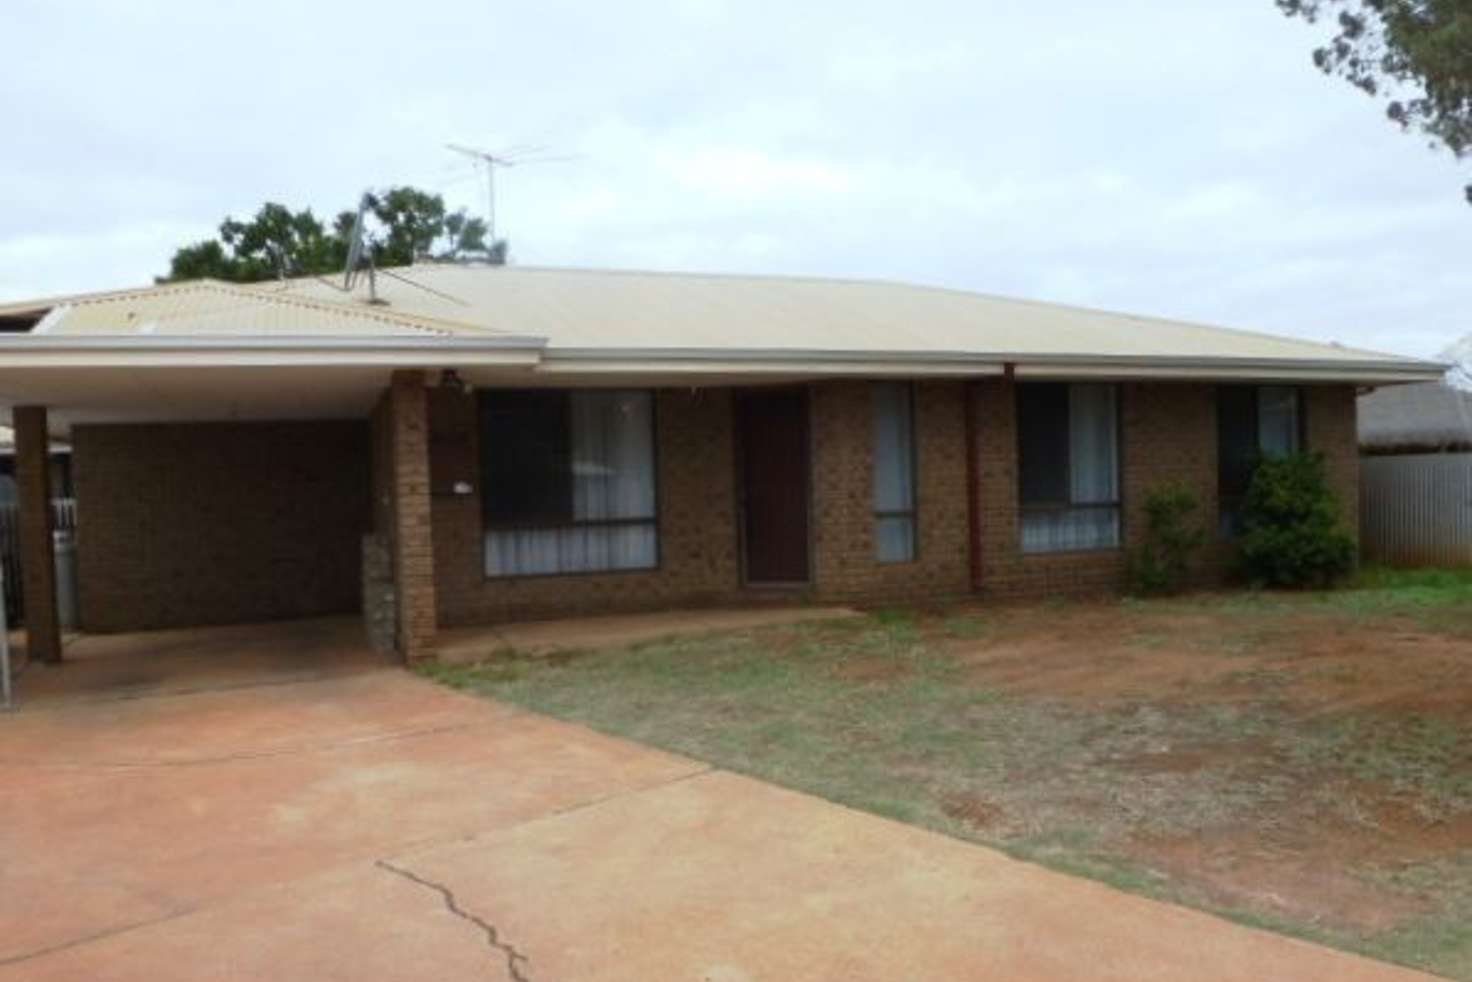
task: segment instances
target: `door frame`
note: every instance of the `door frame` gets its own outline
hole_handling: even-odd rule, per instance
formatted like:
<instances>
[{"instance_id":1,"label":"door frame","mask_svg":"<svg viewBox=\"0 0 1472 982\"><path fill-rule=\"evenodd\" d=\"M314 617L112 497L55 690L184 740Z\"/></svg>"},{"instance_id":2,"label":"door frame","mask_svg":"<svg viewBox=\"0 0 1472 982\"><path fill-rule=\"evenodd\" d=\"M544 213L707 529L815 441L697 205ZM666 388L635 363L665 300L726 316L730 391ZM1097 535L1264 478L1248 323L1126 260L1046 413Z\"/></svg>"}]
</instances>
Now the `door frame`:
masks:
<instances>
[{"instance_id":1,"label":"door frame","mask_svg":"<svg viewBox=\"0 0 1472 982\"><path fill-rule=\"evenodd\" d=\"M813 405L812 386L806 383L776 383L769 385L753 385L734 388L732 394L733 479L737 510L736 530L739 580L743 588L759 590L805 590L814 583L815 555L813 525L815 515L813 471L814 455L812 418ZM799 580L751 580L748 571L746 479L746 457L742 437L744 430L743 401L753 394L763 394L786 389L796 392L800 397L802 409L802 438L805 460L802 471L804 487L806 578Z\"/></svg>"}]
</instances>

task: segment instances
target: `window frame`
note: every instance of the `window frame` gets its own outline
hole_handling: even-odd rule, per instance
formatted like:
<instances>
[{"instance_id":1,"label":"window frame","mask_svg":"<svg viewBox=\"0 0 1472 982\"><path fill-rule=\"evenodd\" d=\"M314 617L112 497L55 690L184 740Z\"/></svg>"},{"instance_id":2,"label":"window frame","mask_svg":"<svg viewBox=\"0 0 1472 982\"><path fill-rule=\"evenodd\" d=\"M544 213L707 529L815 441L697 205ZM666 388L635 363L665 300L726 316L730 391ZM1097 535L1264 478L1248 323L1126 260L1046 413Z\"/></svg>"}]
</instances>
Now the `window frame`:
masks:
<instances>
[{"instance_id":1,"label":"window frame","mask_svg":"<svg viewBox=\"0 0 1472 982\"><path fill-rule=\"evenodd\" d=\"M897 566L919 562L921 553L919 514L920 510L920 480L916 388L914 382L903 380L881 380L871 384L871 408L870 431L872 441L877 422L877 413L872 393L880 386L894 386L903 389L907 411L909 436L907 462L910 476L911 498L909 509L881 510L875 507L871 493L871 516L874 544L873 561L882 566ZM910 526L910 538L911 548L907 557L895 559L882 558L879 554L878 526L881 519L909 518ZM871 450L871 485L876 481L878 465L877 457Z\"/></svg>"},{"instance_id":2,"label":"window frame","mask_svg":"<svg viewBox=\"0 0 1472 982\"><path fill-rule=\"evenodd\" d=\"M1014 401L1016 441L1017 548L1022 557L1053 556L1076 554L1101 554L1123 551L1126 537L1124 497L1125 430L1124 425L1124 385L1110 381L1048 381L1017 382ZM1072 426L1071 388L1075 385L1107 385L1114 390L1115 498L1107 502L1075 502L1071 500L1073 479L1071 446L1065 442L1063 456L1065 482L1069 488L1070 500L1065 502L1026 502L1023 496L1023 433L1021 423L1022 408L1021 399L1024 386L1060 386L1069 395L1068 426ZM1024 516L1028 514L1058 514L1077 511L1106 509L1116 512L1118 533L1116 543L1109 545L1072 547L1061 549L1027 549L1024 543Z\"/></svg>"},{"instance_id":3,"label":"window frame","mask_svg":"<svg viewBox=\"0 0 1472 982\"><path fill-rule=\"evenodd\" d=\"M1254 460L1259 462L1265 455L1262 448L1261 427L1263 389L1287 389L1293 392L1295 419L1295 453L1304 453L1308 448L1307 407L1306 386L1297 383L1259 382L1255 383L1229 383L1217 385L1214 409L1217 415L1216 429L1217 443L1216 457L1217 479L1217 526L1219 538L1232 542L1241 534L1236 518L1244 505L1251 482L1250 475L1245 486L1229 493L1224 484L1223 449L1223 401L1229 391L1251 392L1249 426L1254 438Z\"/></svg>"},{"instance_id":4,"label":"window frame","mask_svg":"<svg viewBox=\"0 0 1472 982\"><path fill-rule=\"evenodd\" d=\"M476 453L480 468L480 567L483 580L501 583L513 580L648 574L663 570L662 501L660 443L661 428L658 390L650 387L619 387L606 389L552 388L548 389L500 388L484 389L477 393ZM485 436L479 401L494 394L520 391L558 392L570 401L579 394L592 391L642 393L649 399L650 463L652 482L652 503L650 515L632 518L576 519L555 522L539 521L489 521L485 501L489 487L486 477L486 462L483 456ZM489 533L534 530L557 530L650 526L654 533L654 554L652 564L643 566L584 570L564 570L537 572L491 573L488 569ZM568 448L571 455L572 441L569 433ZM569 406L568 418L573 417Z\"/></svg>"}]
</instances>

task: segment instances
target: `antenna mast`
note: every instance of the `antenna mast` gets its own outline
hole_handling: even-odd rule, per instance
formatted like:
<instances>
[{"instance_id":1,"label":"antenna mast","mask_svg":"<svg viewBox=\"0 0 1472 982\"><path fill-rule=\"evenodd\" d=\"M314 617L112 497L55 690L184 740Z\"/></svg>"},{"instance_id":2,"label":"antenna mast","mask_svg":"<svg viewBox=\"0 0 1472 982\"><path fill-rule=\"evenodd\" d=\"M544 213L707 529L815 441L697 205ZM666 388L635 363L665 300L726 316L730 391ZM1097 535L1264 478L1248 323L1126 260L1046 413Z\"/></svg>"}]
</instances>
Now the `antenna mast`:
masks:
<instances>
[{"instance_id":1,"label":"antenna mast","mask_svg":"<svg viewBox=\"0 0 1472 982\"><path fill-rule=\"evenodd\" d=\"M537 146L518 146L494 153L480 149L457 144L445 144L448 149L472 160L477 167L484 167L487 184L486 219L489 244L493 249L498 241L496 234L496 220L495 175L496 169L516 166L520 164L541 163L580 159L579 155L563 156L546 156L547 147Z\"/></svg>"}]
</instances>

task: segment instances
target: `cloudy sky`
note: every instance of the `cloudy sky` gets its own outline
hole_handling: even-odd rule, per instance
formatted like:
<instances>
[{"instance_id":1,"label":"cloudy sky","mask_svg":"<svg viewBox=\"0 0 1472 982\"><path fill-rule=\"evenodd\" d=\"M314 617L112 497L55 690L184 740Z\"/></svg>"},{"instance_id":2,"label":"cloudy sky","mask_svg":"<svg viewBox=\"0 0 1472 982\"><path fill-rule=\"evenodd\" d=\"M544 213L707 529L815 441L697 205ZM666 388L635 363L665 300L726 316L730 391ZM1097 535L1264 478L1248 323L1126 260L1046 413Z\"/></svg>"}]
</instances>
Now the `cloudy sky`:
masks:
<instances>
[{"instance_id":1,"label":"cloudy sky","mask_svg":"<svg viewBox=\"0 0 1472 982\"><path fill-rule=\"evenodd\" d=\"M1470 170L1383 121L1377 104L1313 70L1308 54L1319 32L1278 15L1271 0L1056 0L1052 3L813 0L801 4L691 0L663 4L566 2L241 3L6 0L0 98L7 136L0 157L0 298L143 284L166 269L172 249L271 199L329 214L350 206L362 189L406 182L442 191L452 204L483 208L482 184L442 144L541 144L579 159L510 170L501 177L500 222L517 263L813 274L900 279L1270 330L1428 356L1472 329L1472 210L1460 201Z\"/></svg>"}]
</instances>

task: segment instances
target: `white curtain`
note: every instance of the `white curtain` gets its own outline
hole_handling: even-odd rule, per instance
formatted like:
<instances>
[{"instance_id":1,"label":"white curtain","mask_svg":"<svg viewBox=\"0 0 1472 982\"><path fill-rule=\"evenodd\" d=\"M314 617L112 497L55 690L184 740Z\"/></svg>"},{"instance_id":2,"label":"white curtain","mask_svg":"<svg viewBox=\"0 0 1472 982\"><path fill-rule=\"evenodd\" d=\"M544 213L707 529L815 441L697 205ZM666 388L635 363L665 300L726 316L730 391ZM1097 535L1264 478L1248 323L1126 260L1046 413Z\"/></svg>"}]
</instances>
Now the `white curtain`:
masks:
<instances>
[{"instance_id":1,"label":"white curtain","mask_svg":"<svg viewBox=\"0 0 1472 982\"><path fill-rule=\"evenodd\" d=\"M1070 484L1072 504L1084 504L1113 502L1118 500L1116 387L1105 384L1076 384L1069 387Z\"/></svg>"},{"instance_id":2,"label":"white curtain","mask_svg":"<svg viewBox=\"0 0 1472 982\"><path fill-rule=\"evenodd\" d=\"M915 480L911 389L907 383L876 383L873 387L873 476L875 523L876 556L880 562L902 562L915 557Z\"/></svg>"},{"instance_id":3,"label":"white curtain","mask_svg":"<svg viewBox=\"0 0 1472 982\"><path fill-rule=\"evenodd\" d=\"M1286 456L1297 452L1299 439L1298 393L1296 388L1289 386L1264 386L1258 389L1258 448L1265 456Z\"/></svg>"},{"instance_id":4,"label":"white curtain","mask_svg":"<svg viewBox=\"0 0 1472 982\"><path fill-rule=\"evenodd\" d=\"M1109 384L1070 384L1069 389L1069 472L1070 504L1077 507L1024 511L1021 526L1023 552L1050 552L1114 548L1120 544L1117 387Z\"/></svg>"},{"instance_id":5,"label":"white curtain","mask_svg":"<svg viewBox=\"0 0 1472 982\"><path fill-rule=\"evenodd\" d=\"M655 481L652 396L648 391L596 390L570 393L572 498L574 525L561 527L489 530L486 537L486 573L492 576L553 574L653 568L656 564L658 551L655 512Z\"/></svg>"}]
</instances>

